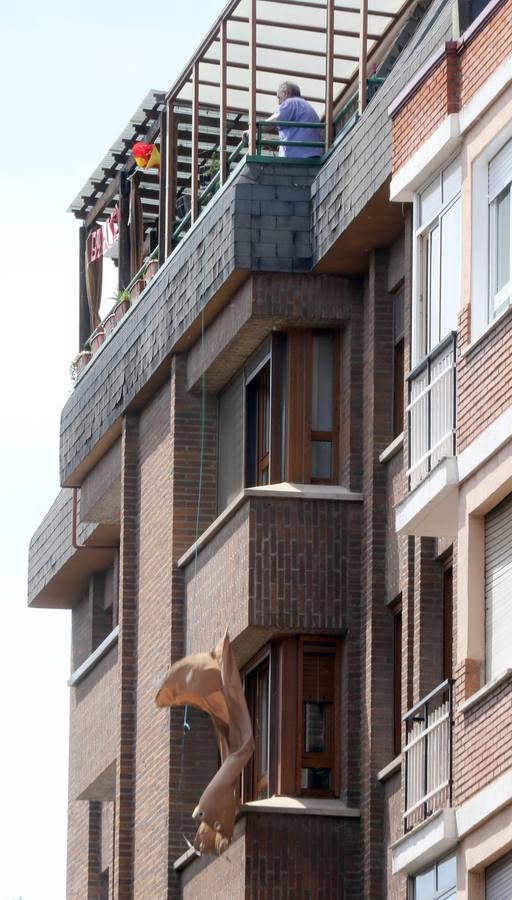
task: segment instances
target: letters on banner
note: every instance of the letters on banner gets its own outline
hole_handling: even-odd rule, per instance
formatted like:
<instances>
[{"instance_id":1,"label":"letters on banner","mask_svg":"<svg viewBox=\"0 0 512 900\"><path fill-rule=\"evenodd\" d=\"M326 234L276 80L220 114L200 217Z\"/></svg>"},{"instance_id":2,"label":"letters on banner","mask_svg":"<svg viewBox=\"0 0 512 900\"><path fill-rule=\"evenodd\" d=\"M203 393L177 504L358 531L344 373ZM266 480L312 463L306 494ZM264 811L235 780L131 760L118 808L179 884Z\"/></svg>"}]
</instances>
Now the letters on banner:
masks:
<instances>
[{"instance_id":1,"label":"letters on banner","mask_svg":"<svg viewBox=\"0 0 512 900\"><path fill-rule=\"evenodd\" d=\"M116 206L108 220L95 230L90 233L87 239L87 260L90 263L100 258L106 251L112 247L119 233L119 208Z\"/></svg>"}]
</instances>

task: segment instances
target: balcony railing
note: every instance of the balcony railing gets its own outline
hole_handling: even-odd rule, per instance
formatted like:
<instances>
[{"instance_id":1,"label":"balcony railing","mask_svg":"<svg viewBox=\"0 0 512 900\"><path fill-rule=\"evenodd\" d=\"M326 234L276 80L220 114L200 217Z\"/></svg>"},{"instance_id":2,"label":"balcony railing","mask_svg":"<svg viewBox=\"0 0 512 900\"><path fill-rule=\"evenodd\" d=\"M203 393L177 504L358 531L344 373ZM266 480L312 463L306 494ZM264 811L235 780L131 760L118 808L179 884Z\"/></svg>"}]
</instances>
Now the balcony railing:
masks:
<instances>
[{"instance_id":1,"label":"balcony railing","mask_svg":"<svg viewBox=\"0 0 512 900\"><path fill-rule=\"evenodd\" d=\"M447 679L408 711L404 717L406 728L406 741L404 749L405 769L405 810L403 814L404 828L406 832L432 814L435 810L451 806L452 798L452 706L453 679Z\"/></svg>"},{"instance_id":2,"label":"balcony railing","mask_svg":"<svg viewBox=\"0 0 512 900\"><path fill-rule=\"evenodd\" d=\"M409 391L408 416L409 438L409 463L408 474L410 491L417 486L442 459L455 455L455 424L456 402L455 390L456 348L456 333L452 331L408 376Z\"/></svg>"}]
</instances>

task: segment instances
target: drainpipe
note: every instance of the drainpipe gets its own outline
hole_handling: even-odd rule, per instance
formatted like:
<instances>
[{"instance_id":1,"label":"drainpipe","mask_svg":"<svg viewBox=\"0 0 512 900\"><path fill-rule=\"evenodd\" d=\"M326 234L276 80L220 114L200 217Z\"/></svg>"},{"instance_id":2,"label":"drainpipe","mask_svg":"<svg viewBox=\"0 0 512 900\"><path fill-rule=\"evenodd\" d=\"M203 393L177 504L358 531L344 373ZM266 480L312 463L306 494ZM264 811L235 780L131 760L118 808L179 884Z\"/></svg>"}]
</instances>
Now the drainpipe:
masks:
<instances>
[{"instance_id":1,"label":"drainpipe","mask_svg":"<svg viewBox=\"0 0 512 900\"><path fill-rule=\"evenodd\" d=\"M72 497L72 545L75 550L100 549L119 549L119 544L83 544L77 542L77 509L78 503L77 499L78 495L78 488L74 486Z\"/></svg>"}]
</instances>

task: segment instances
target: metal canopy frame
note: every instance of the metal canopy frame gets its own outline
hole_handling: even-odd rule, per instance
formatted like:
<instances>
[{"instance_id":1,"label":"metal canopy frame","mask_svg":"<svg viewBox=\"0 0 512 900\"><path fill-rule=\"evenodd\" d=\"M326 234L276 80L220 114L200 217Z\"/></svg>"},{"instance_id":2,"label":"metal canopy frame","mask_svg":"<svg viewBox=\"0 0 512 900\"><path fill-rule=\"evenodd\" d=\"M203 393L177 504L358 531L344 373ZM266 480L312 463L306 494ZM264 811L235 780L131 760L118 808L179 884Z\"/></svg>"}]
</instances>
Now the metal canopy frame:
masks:
<instances>
[{"instance_id":1,"label":"metal canopy frame","mask_svg":"<svg viewBox=\"0 0 512 900\"><path fill-rule=\"evenodd\" d=\"M87 227L108 217L116 202L115 182L121 172L137 179L146 222L160 216L160 230L166 231L160 256L166 256L172 248L172 234L177 217L193 223L201 209L201 195L209 179L222 186L232 167L245 152L256 153L256 122L271 115L276 109L276 89L283 80L298 81L304 98L311 102L324 122L326 151L333 141L335 116L351 99L361 114L367 101L367 80L369 72L374 74L400 29L407 9L415 0L345 0L342 4L333 0L230 0L168 93L151 91L69 208ZM154 171L135 170L130 150L136 140L159 141L162 159L160 179ZM242 148L242 139L245 131L249 133L248 147Z\"/></svg>"}]
</instances>

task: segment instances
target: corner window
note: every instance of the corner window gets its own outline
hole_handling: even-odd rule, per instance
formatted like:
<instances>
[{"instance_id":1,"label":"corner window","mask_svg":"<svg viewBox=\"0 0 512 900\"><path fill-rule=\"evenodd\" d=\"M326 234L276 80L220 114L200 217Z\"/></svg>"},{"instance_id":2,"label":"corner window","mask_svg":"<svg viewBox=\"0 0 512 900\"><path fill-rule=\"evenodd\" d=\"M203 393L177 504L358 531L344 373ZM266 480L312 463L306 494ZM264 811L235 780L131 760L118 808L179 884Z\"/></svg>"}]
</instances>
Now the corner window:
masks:
<instances>
[{"instance_id":1,"label":"corner window","mask_svg":"<svg viewBox=\"0 0 512 900\"><path fill-rule=\"evenodd\" d=\"M245 801L262 799L275 793L296 796L331 797L339 794L339 768L338 725L340 694L340 653L338 639L295 637L273 642L245 669L244 686L253 727L255 752L244 773L243 790Z\"/></svg>"},{"instance_id":2,"label":"corner window","mask_svg":"<svg viewBox=\"0 0 512 900\"><path fill-rule=\"evenodd\" d=\"M456 856L452 855L437 863L410 879L409 888L409 900L451 900L456 897Z\"/></svg>"},{"instance_id":3,"label":"corner window","mask_svg":"<svg viewBox=\"0 0 512 900\"><path fill-rule=\"evenodd\" d=\"M339 344L338 333L326 330L307 330L274 334L247 362L245 366L220 394L218 400L218 512L224 510L243 488L277 483L284 480L300 483L336 483L338 467Z\"/></svg>"},{"instance_id":4,"label":"corner window","mask_svg":"<svg viewBox=\"0 0 512 900\"><path fill-rule=\"evenodd\" d=\"M416 238L414 271L416 299L413 316L413 347L415 364L430 354L451 331L456 330L460 291L460 264L461 248L460 193L461 182L460 163L458 158L446 168L419 194L415 208L416 226Z\"/></svg>"}]
</instances>

